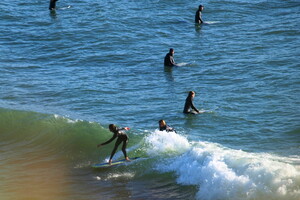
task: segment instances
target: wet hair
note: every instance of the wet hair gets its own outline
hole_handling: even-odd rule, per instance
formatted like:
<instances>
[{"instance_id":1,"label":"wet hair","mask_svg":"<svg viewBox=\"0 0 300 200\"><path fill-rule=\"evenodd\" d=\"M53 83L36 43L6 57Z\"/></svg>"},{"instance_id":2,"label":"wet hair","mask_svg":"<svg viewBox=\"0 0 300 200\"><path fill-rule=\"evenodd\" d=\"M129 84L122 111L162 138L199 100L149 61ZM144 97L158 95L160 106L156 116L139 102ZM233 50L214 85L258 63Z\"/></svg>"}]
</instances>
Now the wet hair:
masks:
<instances>
[{"instance_id":1,"label":"wet hair","mask_svg":"<svg viewBox=\"0 0 300 200\"><path fill-rule=\"evenodd\" d=\"M175 50L172 48L171 48L169 49L169 53L171 53Z\"/></svg>"},{"instance_id":2,"label":"wet hair","mask_svg":"<svg viewBox=\"0 0 300 200\"><path fill-rule=\"evenodd\" d=\"M191 98L194 93L195 95L195 92L193 91L189 91L188 97Z\"/></svg>"},{"instance_id":3,"label":"wet hair","mask_svg":"<svg viewBox=\"0 0 300 200\"><path fill-rule=\"evenodd\" d=\"M166 127L166 123L165 120L161 119L160 121L159 119L159 127L162 123L164 127L165 125Z\"/></svg>"},{"instance_id":4,"label":"wet hair","mask_svg":"<svg viewBox=\"0 0 300 200\"><path fill-rule=\"evenodd\" d=\"M159 123L165 123L163 124L167 123L162 119L163 120L159 120Z\"/></svg>"},{"instance_id":5,"label":"wet hair","mask_svg":"<svg viewBox=\"0 0 300 200\"><path fill-rule=\"evenodd\" d=\"M118 129L117 128L115 124L110 124L109 127L109 129L114 131L114 130Z\"/></svg>"},{"instance_id":6,"label":"wet hair","mask_svg":"<svg viewBox=\"0 0 300 200\"><path fill-rule=\"evenodd\" d=\"M199 9L200 9L205 6L202 5L199 5Z\"/></svg>"}]
</instances>

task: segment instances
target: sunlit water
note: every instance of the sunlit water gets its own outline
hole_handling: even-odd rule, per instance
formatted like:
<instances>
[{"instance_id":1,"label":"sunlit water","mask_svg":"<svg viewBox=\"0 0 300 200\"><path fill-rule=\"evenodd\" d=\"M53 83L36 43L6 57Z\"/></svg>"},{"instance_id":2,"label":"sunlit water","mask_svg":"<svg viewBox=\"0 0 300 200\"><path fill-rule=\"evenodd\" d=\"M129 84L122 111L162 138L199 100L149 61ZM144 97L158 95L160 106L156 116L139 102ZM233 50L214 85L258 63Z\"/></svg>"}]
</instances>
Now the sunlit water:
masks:
<instances>
[{"instance_id":1,"label":"sunlit water","mask_svg":"<svg viewBox=\"0 0 300 200\"><path fill-rule=\"evenodd\" d=\"M200 26L194 24L194 16L200 1L114 1L100 2L87 0L57 1L57 12L48 12L48 2L39 0L28 2L9 0L0 3L0 108L0 153L0 166L1 170L0 194L3 199L228 199L300 199L300 136L299 91L300 79L299 52L300 40L298 27L300 6L299 1L256 1L240 0L204 2L203 20L208 23ZM109 123L130 127L129 156L142 156L141 160L128 165L102 170L92 170L91 164L105 161L109 157L112 145L97 149L95 145L110 138L111 134L107 129ZM182 113L185 99L190 89L196 92L195 105L206 112L200 115L188 116ZM171 47L175 49L175 59L182 67L167 68L163 66L163 58ZM160 119L165 119L178 133L164 133L156 130ZM114 158L122 158L122 153L118 152Z\"/></svg>"}]
</instances>

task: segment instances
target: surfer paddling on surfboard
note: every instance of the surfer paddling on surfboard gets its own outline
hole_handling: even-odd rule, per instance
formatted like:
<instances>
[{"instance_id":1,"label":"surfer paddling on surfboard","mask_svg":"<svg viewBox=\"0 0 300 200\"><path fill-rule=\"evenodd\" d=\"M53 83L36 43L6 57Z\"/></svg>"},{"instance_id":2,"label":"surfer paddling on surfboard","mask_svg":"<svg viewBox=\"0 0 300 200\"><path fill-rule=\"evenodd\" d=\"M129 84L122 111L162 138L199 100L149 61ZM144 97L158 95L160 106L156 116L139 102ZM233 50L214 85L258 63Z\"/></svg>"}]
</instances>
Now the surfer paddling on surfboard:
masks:
<instances>
[{"instance_id":1,"label":"surfer paddling on surfboard","mask_svg":"<svg viewBox=\"0 0 300 200\"><path fill-rule=\"evenodd\" d=\"M166 120L159 120L159 130L162 131L171 132L175 132L176 133L175 129L173 128L168 125L167 124L165 121Z\"/></svg>"},{"instance_id":2,"label":"surfer paddling on surfboard","mask_svg":"<svg viewBox=\"0 0 300 200\"><path fill-rule=\"evenodd\" d=\"M129 128L127 127L121 128L117 128L116 125L112 124L109 125L109 130L114 133L113 137L107 141L103 143L97 145L97 147L100 147L110 143L111 142L116 138L117 138L117 140L115 144L114 148L112 152L109 161L110 166L112 162L112 159L119 145L123 142L122 149L122 151L124 155L126 161L130 161L129 156L128 158L126 151L126 147L128 142L128 138L127 134L122 130L129 130Z\"/></svg>"}]
</instances>

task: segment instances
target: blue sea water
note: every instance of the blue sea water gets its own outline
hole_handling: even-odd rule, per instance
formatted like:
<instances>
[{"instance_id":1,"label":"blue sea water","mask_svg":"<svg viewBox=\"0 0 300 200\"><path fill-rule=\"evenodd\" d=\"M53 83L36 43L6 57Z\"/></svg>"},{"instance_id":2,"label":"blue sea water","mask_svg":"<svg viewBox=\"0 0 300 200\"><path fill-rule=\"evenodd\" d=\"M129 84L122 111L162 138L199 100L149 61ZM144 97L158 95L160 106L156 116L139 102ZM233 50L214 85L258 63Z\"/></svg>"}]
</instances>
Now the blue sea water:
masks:
<instances>
[{"instance_id":1,"label":"blue sea water","mask_svg":"<svg viewBox=\"0 0 300 200\"><path fill-rule=\"evenodd\" d=\"M300 18L300 3L296 0L256 0L197 1L163 0L119 1L63 0L57 1L57 9L54 13L48 10L48 1L39 0L27 2L5 0L0 3L0 149L1 199L204 199L300 199L300 116L299 112L300 78L300 31L298 25ZM139 162L104 170L92 170L90 164L107 161L113 145L97 149L96 145L110 138L111 134L106 127L111 123L130 127L128 153L130 157L139 156L146 158ZM190 90L197 92L194 101L197 108L207 112L197 115L186 115L182 114L185 98ZM182 66L170 68L163 66L163 58L170 48L175 48L175 60ZM194 15L200 3L204 5L203 18L207 25L194 25ZM178 133L165 133L157 130L159 119L165 119L167 123L176 129ZM117 152L114 159L123 158L122 152Z\"/></svg>"}]
</instances>

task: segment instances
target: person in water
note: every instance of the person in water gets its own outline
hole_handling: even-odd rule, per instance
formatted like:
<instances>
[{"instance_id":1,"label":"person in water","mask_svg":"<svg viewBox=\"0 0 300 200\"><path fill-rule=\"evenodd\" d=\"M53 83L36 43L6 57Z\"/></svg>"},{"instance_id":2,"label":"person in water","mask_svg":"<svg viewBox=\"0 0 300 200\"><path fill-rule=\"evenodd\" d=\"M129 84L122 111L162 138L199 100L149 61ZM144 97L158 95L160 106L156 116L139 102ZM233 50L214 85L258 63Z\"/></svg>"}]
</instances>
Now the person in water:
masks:
<instances>
[{"instance_id":1,"label":"person in water","mask_svg":"<svg viewBox=\"0 0 300 200\"><path fill-rule=\"evenodd\" d=\"M194 96L195 98L195 93L194 91L190 91L187 98L186 99L184 108L183 113L188 114L196 114L200 113L198 109L194 106L193 102Z\"/></svg>"},{"instance_id":2,"label":"person in water","mask_svg":"<svg viewBox=\"0 0 300 200\"><path fill-rule=\"evenodd\" d=\"M161 131L172 132L176 132L174 128L171 127L166 124L165 120L159 120L159 130Z\"/></svg>"},{"instance_id":3,"label":"person in water","mask_svg":"<svg viewBox=\"0 0 300 200\"><path fill-rule=\"evenodd\" d=\"M204 8L204 6L203 5L199 5L199 7L197 11L196 10L195 19L195 23L198 24L203 24L204 22L202 19L202 12Z\"/></svg>"},{"instance_id":4,"label":"person in water","mask_svg":"<svg viewBox=\"0 0 300 200\"><path fill-rule=\"evenodd\" d=\"M174 58L174 53L175 53L173 48L170 48L169 53L167 53L164 59L164 65L167 66L171 66L169 67L175 66L179 66L175 63Z\"/></svg>"},{"instance_id":5,"label":"person in water","mask_svg":"<svg viewBox=\"0 0 300 200\"><path fill-rule=\"evenodd\" d=\"M103 143L97 145L97 147L103 146L110 143L111 142L116 138L117 138L117 140L115 144L114 148L112 152L109 160L109 164L113 163L112 162L112 159L119 145L123 142L122 149L122 151L126 160L129 161L130 161L129 157L127 156L126 147L128 142L128 138L127 134L122 130L129 130L129 128L127 127L121 128L117 128L116 125L112 124L109 125L109 130L114 133L113 137L107 141Z\"/></svg>"},{"instance_id":6,"label":"person in water","mask_svg":"<svg viewBox=\"0 0 300 200\"><path fill-rule=\"evenodd\" d=\"M50 10L55 10L56 6L56 1L59 1L57 0L50 0L49 9Z\"/></svg>"}]
</instances>

